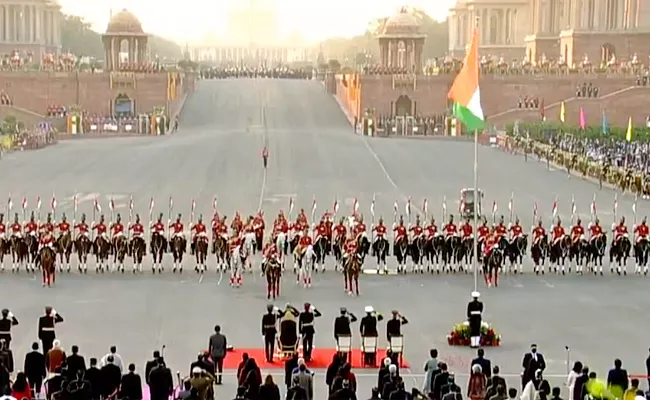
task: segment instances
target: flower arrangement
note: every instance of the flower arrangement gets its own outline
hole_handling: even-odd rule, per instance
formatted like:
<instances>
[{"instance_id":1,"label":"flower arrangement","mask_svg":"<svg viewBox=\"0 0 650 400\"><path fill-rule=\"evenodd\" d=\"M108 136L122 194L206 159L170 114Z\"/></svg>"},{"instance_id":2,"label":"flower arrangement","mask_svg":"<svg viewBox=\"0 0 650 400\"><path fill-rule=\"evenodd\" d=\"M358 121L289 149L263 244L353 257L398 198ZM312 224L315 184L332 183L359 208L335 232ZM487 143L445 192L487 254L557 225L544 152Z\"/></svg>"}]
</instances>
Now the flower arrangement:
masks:
<instances>
[{"instance_id":1,"label":"flower arrangement","mask_svg":"<svg viewBox=\"0 0 650 400\"><path fill-rule=\"evenodd\" d=\"M448 344L454 346L470 346L470 329L469 322L465 320L465 322L454 325L451 332L447 337ZM488 322L482 322L481 327L481 331L480 346L499 346L501 341L501 337Z\"/></svg>"}]
</instances>

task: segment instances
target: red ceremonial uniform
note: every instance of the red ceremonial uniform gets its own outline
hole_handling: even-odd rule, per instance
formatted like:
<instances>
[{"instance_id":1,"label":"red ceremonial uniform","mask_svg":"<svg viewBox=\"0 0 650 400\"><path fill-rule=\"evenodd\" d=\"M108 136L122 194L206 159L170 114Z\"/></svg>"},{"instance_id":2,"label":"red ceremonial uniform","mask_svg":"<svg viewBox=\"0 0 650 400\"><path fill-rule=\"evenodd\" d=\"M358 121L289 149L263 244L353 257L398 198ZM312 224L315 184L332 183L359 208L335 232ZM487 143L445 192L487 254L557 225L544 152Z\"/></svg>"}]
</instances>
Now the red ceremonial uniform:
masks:
<instances>
[{"instance_id":1,"label":"red ceremonial uniform","mask_svg":"<svg viewBox=\"0 0 650 400\"><path fill-rule=\"evenodd\" d=\"M191 229L197 234L206 233L206 226L202 223L196 223Z\"/></svg>"},{"instance_id":2,"label":"red ceremonial uniform","mask_svg":"<svg viewBox=\"0 0 650 400\"><path fill-rule=\"evenodd\" d=\"M407 231L405 226L401 225L397 225L393 230L395 234L395 239L397 239L399 238L407 235Z\"/></svg>"},{"instance_id":3,"label":"red ceremonial uniform","mask_svg":"<svg viewBox=\"0 0 650 400\"><path fill-rule=\"evenodd\" d=\"M520 224L515 224L510 227L510 232L513 239L519 237L523 235L523 229Z\"/></svg>"},{"instance_id":4,"label":"red ceremonial uniform","mask_svg":"<svg viewBox=\"0 0 650 400\"><path fill-rule=\"evenodd\" d=\"M48 221L40 226L40 230L42 230L46 232L51 233L54 231L54 225Z\"/></svg>"},{"instance_id":5,"label":"red ceremonial uniform","mask_svg":"<svg viewBox=\"0 0 650 400\"><path fill-rule=\"evenodd\" d=\"M345 243L344 248L345 253L350 254L355 254L358 248L358 244L356 240L349 240Z\"/></svg>"},{"instance_id":6,"label":"red ceremonial uniform","mask_svg":"<svg viewBox=\"0 0 650 400\"><path fill-rule=\"evenodd\" d=\"M235 218L232 223L231 226L232 229L237 229L235 230L241 231L243 227L243 222L240 217L235 217Z\"/></svg>"},{"instance_id":7,"label":"red ceremonial uniform","mask_svg":"<svg viewBox=\"0 0 650 400\"><path fill-rule=\"evenodd\" d=\"M161 222L156 222L151 227L154 232L163 233L164 233L165 228L163 223Z\"/></svg>"},{"instance_id":8,"label":"red ceremonial uniform","mask_svg":"<svg viewBox=\"0 0 650 400\"><path fill-rule=\"evenodd\" d=\"M428 239L431 239L436 235L437 231L437 226L434 224L432 224L426 227L426 228Z\"/></svg>"},{"instance_id":9,"label":"red ceremonial uniform","mask_svg":"<svg viewBox=\"0 0 650 400\"><path fill-rule=\"evenodd\" d=\"M324 222L326 234L326 236L331 238L332 234L333 225L332 221L328 219ZM328 218L330 218L329 215ZM330 214L325 214L328 215Z\"/></svg>"},{"instance_id":10,"label":"red ceremonial uniform","mask_svg":"<svg viewBox=\"0 0 650 400\"><path fill-rule=\"evenodd\" d=\"M347 231L347 229L343 224L339 224L334 227L334 232L335 232L337 237L341 237L346 235Z\"/></svg>"},{"instance_id":11,"label":"red ceremonial uniform","mask_svg":"<svg viewBox=\"0 0 650 400\"><path fill-rule=\"evenodd\" d=\"M57 229L63 234L69 232L70 228L70 224L68 222L64 221L63 221L58 224L57 225Z\"/></svg>"},{"instance_id":12,"label":"red ceremonial uniform","mask_svg":"<svg viewBox=\"0 0 650 400\"><path fill-rule=\"evenodd\" d=\"M489 256L495 245L497 245L498 241L497 237L492 235L488 235L486 239L484 246L484 250L485 256Z\"/></svg>"},{"instance_id":13,"label":"red ceremonial uniform","mask_svg":"<svg viewBox=\"0 0 650 400\"><path fill-rule=\"evenodd\" d=\"M92 229L97 231L97 233L101 235L106 233L107 229L106 225L103 223L96 223L92 228Z\"/></svg>"},{"instance_id":14,"label":"red ceremonial uniform","mask_svg":"<svg viewBox=\"0 0 650 400\"><path fill-rule=\"evenodd\" d=\"M120 223L116 223L118 222L111 224L111 229L112 233L114 236L120 234L124 232L124 226Z\"/></svg>"},{"instance_id":15,"label":"red ceremonial uniform","mask_svg":"<svg viewBox=\"0 0 650 400\"><path fill-rule=\"evenodd\" d=\"M540 226L537 226L532 230L534 242L538 241L546 235L546 232L544 228Z\"/></svg>"},{"instance_id":16,"label":"red ceremonial uniform","mask_svg":"<svg viewBox=\"0 0 650 400\"><path fill-rule=\"evenodd\" d=\"M596 224L592 224L589 228L589 230L591 234L591 238L593 238L603 234L602 228L601 226Z\"/></svg>"},{"instance_id":17,"label":"red ceremonial uniform","mask_svg":"<svg viewBox=\"0 0 650 400\"><path fill-rule=\"evenodd\" d=\"M357 224L355 228L355 233L357 236L362 234L366 232L367 229L365 224L362 222L361 222Z\"/></svg>"},{"instance_id":18,"label":"red ceremonial uniform","mask_svg":"<svg viewBox=\"0 0 650 400\"><path fill-rule=\"evenodd\" d=\"M4 235L6 232L6 227L4 223L0 223L0 234Z\"/></svg>"},{"instance_id":19,"label":"red ceremonial uniform","mask_svg":"<svg viewBox=\"0 0 650 400\"><path fill-rule=\"evenodd\" d=\"M485 225L481 225L478 229L478 236L479 240L485 240L488 235L489 235L490 231L489 227Z\"/></svg>"},{"instance_id":20,"label":"red ceremonial uniform","mask_svg":"<svg viewBox=\"0 0 650 400\"><path fill-rule=\"evenodd\" d=\"M616 226L614 231L615 233L615 240L617 240L619 239L628 233L627 228L625 225L622 225L620 224Z\"/></svg>"},{"instance_id":21,"label":"red ceremonial uniform","mask_svg":"<svg viewBox=\"0 0 650 400\"><path fill-rule=\"evenodd\" d=\"M226 224L225 223L221 223L217 225L216 232L220 235L227 235L228 231L228 228Z\"/></svg>"},{"instance_id":22,"label":"red ceremonial uniform","mask_svg":"<svg viewBox=\"0 0 650 400\"><path fill-rule=\"evenodd\" d=\"M36 231L38 228L37 224L35 222L31 221L26 224L25 229L27 233L31 233L36 232Z\"/></svg>"},{"instance_id":23,"label":"red ceremonial uniform","mask_svg":"<svg viewBox=\"0 0 650 400\"><path fill-rule=\"evenodd\" d=\"M315 236L316 238L320 236L326 236L327 232L326 228L324 223L320 223L317 227Z\"/></svg>"},{"instance_id":24,"label":"red ceremonial uniform","mask_svg":"<svg viewBox=\"0 0 650 400\"><path fill-rule=\"evenodd\" d=\"M302 247L304 248L313 244L312 239L307 235L303 235L300 239L299 243L300 247Z\"/></svg>"},{"instance_id":25,"label":"red ceremonial uniform","mask_svg":"<svg viewBox=\"0 0 650 400\"><path fill-rule=\"evenodd\" d=\"M88 233L89 229L89 227L85 222L81 222L77 224L76 224L74 228L79 230L79 231L81 234Z\"/></svg>"},{"instance_id":26,"label":"red ceremonial uniform","mask_svg":"<svg viewBox=\"0 0 650 400\"><path fill-rule=\"evenodd\" d=\"M457 232L457 227L455 224L451 223L450 223L446 225L445 225L443 229L444 230L446 235L449 236L455 235Z\"/></svg>"},{"instance_id":27,"label":"red ceremonial uniform","mask_svg":"<svg viewBox=\"0 0 650 400\"><path fill-rule=\"evenodd\" d=\"M48 231L46 233L42 235L40 239L40 243L43 245L48 245L53 243L54 242L54 238L52 234Z\"/></svg>"},{"instance_id":28,"label":"red ceremonial uniform","mask_svg":"<svg viewBox=\"0 0 650 400\"><path fill-rule=\"evenodd\" d=\"M464 238L470 237L472 235L473 231L471 224L467 223L466 223L461 226L461 231L463 239Z\"/></svg>"},{"instance_id":29,"label":"red ceremonial uniform","mask_svg":"<svg viewBox=\"0 0 650 400\"><path fill-rule=\"evenodd\" d=\"M422 235L423 231L423 229L421 226L417 225L410 227L410 232L412 232L414 238L419 236Z\"/></svg>"},{"instance_id":30,"label":"red ceremonial uniform","mask_svg":"<svg viewBox=\"0 0 650 400\"><path fill-rule=\"evenodd\" d=\"M264 219L260 216L259 215L255 217L253 221L253 227L256 231L258 230L262 230L265 228L265 224Z\"/></svg>"},{"instance_id":31,"label":"red ceremonial uniform","mask_svg":"<svg viewBox=\"0 0 650 400\"><path fill-rule=\"evenodd\" d=\"M144 233L144 227L142 224L138 223L134 223L130 228L133 232L133 237L139 237L143 235Z\"/></svg>"},{"instance_id":32,"label":"red ceremonial uniform","mask_svg":"<svg viewBox=\"0 0 650 400\"><path fill-rule=\"evenodd\" d=\"M495 228L495 235L500 238L506 236L507 232L507 227L504 225L500 223Z\"/></svg>"},{"instance_id":33,"label":"red ceremonial uniform","mask_svg":"<svg viewBox=\"0 0 650 400\"><path fill-rule=\"evenodd\" d=\"M557 226L554 226L552 232L554 242L555 241L560 239L565 236L565 232L564 227L555 225Z\"/></svg>"},{"instance_id":34,"label":"red ceremonial uniform","mask_svg":"<svg viewBox=\"0 0 650 400\"><path fill-rule=\"evenodd\" d=\"M10 227L11 232L14 234L20 233L22 231L22 227L19 222L18 224L17 222L15 223L13 223Z\"/></svg>"},{"instance_id":35,"label":"red ceremonial uniform","mask_svg":"<svg viewBox=\"0 0 650 400\"><path fill-rule=\"evenodd\" d=\"M170 227L175 235L183 232L184 227L182 223L180 222L175 222L170 225Z\"/></svg>"},{"instance_id":36,"label":"red ceremonial uniform","mask_svg":"<svg viewBox=\"0 0 650 400\"><path fill-rule=\"evenodd\" d=\"M234 237L229 240L229 247L231 252L235 251L236 248L241 246L242 240L240 237Z\"/></svg>"},{"instance_id":37,"label":"red ceremonial uniform","mask_svg":"<svg viewBox=\"0 0 650 400\"><path fill-rule=\"evenodd\" d=\"M373 228L373 230L375 233L377 237L384 237L387 231L387 227L382 224L379 225Z\"/></svg>"},{"instance_id":38,"label":"red ceremonial uniform","mask_svg":"<svg viewBox=\"0 0 650 400\"><path fill-rule=\"evenodd\" d=\"M577 241L584 235L585 231L583 226L579 225L574 225L572 228L571 232L572 238L573 241Z\"/></svg>"},{"instance_id":39,"label":"red ceremonial uniform","mask_svg":"<svg viewBox=\"0 0 650 400\"><path fill-rule=\"evenodd\" d=\"M298 215L297 220L297 222L304 226L308 224L308 221L306 215L302 212Z\"/></svg>"},{"instance_id":40,"label":"red ceremonial uniform","mask_svg":"<svg viewBox=\"0 0 650 400\"><path fill-rule=\"evenodd\" d=\"M644 223L640 225L639 225L635 228L634 232L637 236L637 240L639 240L643 238L647 238L647 237L650 232L649 226Z\"/></svg>"}]
</instances>

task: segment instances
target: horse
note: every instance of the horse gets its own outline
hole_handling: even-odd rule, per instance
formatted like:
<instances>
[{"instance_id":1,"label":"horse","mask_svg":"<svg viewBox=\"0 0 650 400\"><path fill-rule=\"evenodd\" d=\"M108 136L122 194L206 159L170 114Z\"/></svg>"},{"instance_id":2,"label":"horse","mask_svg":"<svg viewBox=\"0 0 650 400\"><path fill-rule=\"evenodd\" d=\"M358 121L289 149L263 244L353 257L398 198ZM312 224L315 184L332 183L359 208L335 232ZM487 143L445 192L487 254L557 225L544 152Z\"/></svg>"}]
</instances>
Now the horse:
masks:
<instances>
[{"instance_id":1,"label":"horse","mask_svg":"<svg viewBox=\"0 0 650 400\"><path fill-rule=\"evenodd\" d=\"M133 258L133 273L136 273L136 271L142 272L142 264L144 257L146 253L146 243L144 238L140 236L134 236L131 241L130 248L130 252Z\"/></svg>"},{"instance_id":2,"label":"horse","mask_svg":"<svg viewBox=\"0 0 650 400\"><path fill-rule=\"evenodd\" d=\"M287 239L286 234L282 232L277 232L275 239L275 244L278 256L278 262L284 271L285 265L285 259L287 244Z\"/></svg>"},{"instance_id":3,"label":"horse","mask_svg":"<svg viewBox=\"0 0 650 400\"><path fill-rule=\"evenodd\" d=\"M0 268L3 272L4 270L4 259L5 255L10 254L10 242L6 239L4 237L0 237Z\"/></svg>"},{"instance_id":4,"label":"horse","mask_svg":"<svg viewBox=\"0 0 650 400\"><path fill-rule=\"evenodd\" d=\"M634 247L635 253L634 251L635 258L637 265L634 273L641 274L641 269L643 266L643 272L646 276L648 272L648 261L650 248L650 244L647 238L641 236L636 242Z\"/></svg>"},{"instance_id":5,"label":"horse","mask_svg":"<svg viewBox=\"0 0 650 400\"><path fill-rule=\"evenodd\" d=\"M296 248L294 252L294 261L298 268L298 271L296 283L299 284L302 282L305 288L311 287L312 280L311 278L316 258L313 248L313 246L308 246L302 250L300 248Z\"/></svg>"},{"instance_id":6,"label":"horse","mask_svg":"<svg viewBox=\"0 0 650 400\"><path fill-rule=\"evenodd\" d=\"M282 270L281 265L277 257L271 257L263 266L263 273L266 277L267 281L267 299L275 299L279 296L280 292L280 281Z\"/></svg>"},{"instance_id":7,"label":"horse","mask_svg":"<svg viewBox=\"0 0 650 400\"><path fill-rule=\"evenodd\" d=\"M166 241L163 235L158 232L153 232L151 240L151 252L153 260L152 271L155 275L156 268L160 274L164 269L162 265L162 259L164 254L166 250Z\"/></svg>"},{"instance_id":8,"label":"horse","mask_svg":"<svg viewBox=\"0 0 650 400\"><path fill-rule=\"evenodd\" d=\"M47 285L49 288L55 281L55 274L56 272L55 267L56 255L53 249L47 246L42 248L39 255L41 264L42 274L42 284L44 288Z\"/></svg>"},{"instance_id":9,"label":"horse","mask_svg":"<svg viewBox=\"0 0 650 400\"><path fill-rule=\"evenodd\" d=\"M70 232L65 232L67 233L61 235L57 238L56 245L58 252L60 256L60 262L59 271L63 273L63 263L66 262L66 268L67 272L70 272L70 260L73 249L73 245L72 238Z\"/></svg>"},{"instance_id":10,"label":"horse","mask_svg":"<svg viewBox=\"0 0 650 400\"><path fill-rule=\"evenodd\" d=\"M593 261L593 267L590 267L593 273L596 274L599 272L602 277L603 273L603 260L605 255L607 244L607 238L605 234L601 234L591 238L589 242L589 256L587 264L591 264Z\"/></svg>"},{"instance_id":11,"label":"horse","mask_svg":"<svg viewBox=\"0 0 650 400\"><path fill-rule=\"evenodd\" d=\"M228 253L228 244L226 238L220 235L214 237L212 245L212 253L215 254L217 264L217 268L222 271L229 265L229 261L230 257Z\"/></svg>"},{"instance_id":12,"label":"horse","mask_svg":"<svg viewBox=\"0 0 650 400\"><path fill-rule=\"evenodd\" d=\"M318 272L318 266L320 266L321 272L325 272L325 261L327 253L327 238L323 235L318 236L313 245L314 260L313 269L314 271Z\"/></svg>"},{"instance_id":13,"label":"horse","mask_svg":"<svg viewBox=\"0 0 650 400\"><path fill-rule=\"evenodd\" d=\"M523 273L523 259L527 249L528 245L528 239L527 234L522 234L512 239L508 244L506 249L506 255L510 263L509 272L516 272Z\"/></svg>"},{"instance_id":14,"label":"horse","mask_svg":"<svg viewBox=\"0 0 650 400\"><path fill-rule=\"evenodd\" d=\"M389 248L390 246L388 241L385 237L381 236L377 236L374 241L372 245L372 254L377 258L377 265L380 269L383 265L383 272L387 273L386 257L388 256L389 252Z\"/></svg>"},{"instance_id":15,"label":"horse","mask_svg":"<svg viewBox=\"0 0 650 400\"><path fill-rule=\"evenodd\" d=\"M350 254L344 262L343 268L344 272L345 285L345 289L349 295L356 294L358 297L359 293L359 273L360 275L362 257L357 254Z\"/></svg>"},{"instance_id":16,"label":"horse","mask_svg":"<svg viewBox=\"0 0 650 400\"><path fill-rule=\"evenodd\" d=\"M572 241L569 251L569 258L571 261L575 260L576 266L576 272L582 275L583 271L584 265L588 260L589 256L589 244L583 235L576 240Z\"/></svg>"},{"instance_id":17,"label":"horse","mask_svg":"<svg viewBox=\"0 0 650 400\"><path fill-rule=\"evenodd\" d=\"M194 251L196 259L197 271L200 271L202 273L206 271L206 265L208 250L208 237L204 234L198 234L194 241ZM181 263L182 261L182 254L181 256ZM181 272L182 270L182 263L181 265Z\"/></svg>"},{"instance_id":18,"label":"horse","mask_svg":"<svg viewBox=\"0 0 650 400\"><path fill-rule=\"evenodd\" d=\"M548 239L547 235L544 235L535 239L534 239L531 245L531 257L534 263L534 272L539 275L540 269L543 274L543 268L548 251Z\"/></svg>"},{"instance_id":19,"label":"horse","mask_svg":"<svg viewBox=\"0 0 650 400\"><path fill-rule=\"evenodd\" d=\"M483 258L483 270L484 278L486 286L490 287L493 282L495 287L498 286L498 277L499 271L502 267L503 262L504 258L504 251L502 247L498 244L492 248L488 256Z\"/></svg>"},{"instance_id":20,"label":"horse","mask_svg":"<svg viewBox=\"0 0 650 400\"><path fill-rule=\"evenodd\" d=\"M182 273L183 267L183 256L186 251L186 243L184 238L180 235L176 235L171 238L170 247L173 258L173 267L172 272L175 273L177 269ZM195 271L199 273L199 265L195 266ZM203 272L202 268L200 272Z\"/></svg>"},{"instance_id":21,"label":"horse","mask_svg":"<svg viewBox=\"0 0 650 400\"><path fill-rule=\"evenodd\" d=\"M413 239L409 247L409 254L413 263L412 268L412 272L417 272L424 273L423 265L423 261L425 254L426 239L423 235L419 235Z\"/></svg>"},{"instance_id":22,"label":"horse","mask_svg":"<svg viewBox=\"0 0 650 400\"><path fill-rule=\"evenodd\" d=\"M616 259L617 267L617 274L621 276L621 269L625 276L627 272L626 266L627 260L630 255L631 247L631 243L627 235L625 235L616 240L613 242L610 248L610 264ZM613 267L614 266L610 267L611 272L613 272Z\"/></svg>"},{"instance_id":23,"label":"horse","mask_svg":"<svg viewBox=\"0 0 650 400\"><path fill-rule=\"evenodd\" d=\"M473 248L474 246L474 240L473 236L470 236L462 238L460 248L458 253L458 257L459 261L465 267L460 267L466 271L470 271L472 267L473 257L475 256Z\"/></svg>"},{"instance_id":24,"label":"horse","mask_svg":"<svg viewBox=\"0 0 650 400\"><path fill-rule=\"evenodd\" d=\"M113 264L118 263L120 272L124 273L124 261L126 257L128 248L126 239L123 235L115 236L114 243L114 248L115 246L114 253Z\"/></svg>"},{"instance_id":25,"label":"horse","mask_svg":"<svg viewBox=\"0 0 650 400\"><path fill-rule=\"evenodd\" d=\"M571 238L567 235L563 235L562 237L553 240L553 242L550 247L550 254L549 261L553 266L554 272L558 273L558 265L560 265L562 274L565 274L565 262L568 255L569 249L571 245ZM549 273L552 267L549 264Z\"/></svg>"},{"instance_id":26,"label":"horse","mask_svg":"<svg viewBox=\"0 0 650 400\"><path fill-rule=\"evenodd\" d=\"M343 248L345 239L344 235L338 235L334 241L332 247L335 260L335 271L337 271L340 265L342 268L343 260Z\"/></svg>"},{"instance_id":27,"label":"horse","mask_svg":"<svg viewBox=\"0 0 650 400\"><path fill-rule=\"evenodd\" d=\"M28 261L28 249L27 244L23 238L18 236L12 236L10 240L10 244L12 257L12 272L19 271L21 265L22 265ZM29 273L28 265L26 268Z\"/></svg>"},{"instance_id":28,"label":"horse","mask_svg":"<svg viewBox=\"0 0 650 400\"><path fill-rule=\"evenodd\" d=\"M108 241L103 234L96 237L93 248L96 259L97 264L96 268L96 272L104 272L104 266L108 267L107 265L109 256L110 246Z\"/></svg>"},{"instance_id":29,"label":"horse","mask_svg":"<svg viewBox=\"0 0 650 400\"><path fill-rule=\"evenodd\" d=\"M393 253L397 260L397 273L404 273L406 270L406 266L408 254L408 238L405 236L399 236L396 240L393 246Z\"/></svg>"},{"instance_id":30,"label":"horse","mask_svg":"<svg viewBox=\"0 0 650 400\"><path fill-rule=\"evenodd\" d=\"M449 273L452 269L455 273L454 263L458 262L458 253L460 252L461 244L461 238L457 235L452 235L445 238L445 244L442 249L442 257L445 271Z\"/></svg>"},{"instance_id":31,"label":"horse","mask_svg":"<svg viewBox=\"0 0 650 400\"><path fill-rule=\"evenodd\" d=\"M427 261L427 270L433 274L434 270L431 265L435 263L435 270L438 274L440 271L440 263L444 245L445 245L445 241L442 235L437 234L432 237L428 237L425 248L425 257Z\"/></svg>"},{"instance_id":32,"label":"horse","mask_svg":"<svg viewBox=\"0 0 650 400\"><path fill-rule=\"evenodd\" d=\"M264 232L264 228L259 228L261 229L257 229L254 231L255 235L255 246L254 248L255 252L260 252L262 251Z\"/></svg>"},{"instance_id":33,"label":"horse","mask_svg":"<svg viewBox=\"0 0 650 400\"><path fill-rule=\"evenodd\" d=\"M26 235L25 242L27 246L27 271L35 272L36 264L38 256L38 247L39 249L38 241L35 235Z\"/></svg>"},{"instance_id":34,"label":"horse","mask_svg":"<svg viewBox=\"0 0 650 400\"><path fill-rule=\"evenodd\" d=\"M78 266L79 272L87 273L87 265L88 255L91 250L91 243L89 239L86 235L81 235L74 241L74 245L78 258Z\"/></svg>"},{"instance_id":35,"label":"horse","mask_svg":"<svg viewBox=\"0 0 650 400\"><path fill-rule=\"evenodd\" d=\"M360 255L363 261L368 254L370 250L370 242L365 232L361 232L357 237L358 251L358 255Z\"/></svg>"},{"instance_id":36,"label":"horse","mask_svg":"<svg viewBox=\"0 0 650 400\"><path fill-rule=\"evenodd\" d=\"M295 251L299 243L300 239L302 236L302 232L297 232L291 239L289 242L289 250L291 254L295 254ZM295 256L294 259L294 264L293 268L294 274L297 273L298 267L296 263L295 262Z\"/></svg>"},{"instance_id":37,"label":"horse","mask_svg":"<svg viewBox=\"0 0 650 400\"><path fill-rule=\"evenodd\" d=\"M252 232L244 234L244 235L241 247L242 265L243 269L252 272L252 257L255 251L256 243L255 234Z\"/></svg>"}]
</instances>

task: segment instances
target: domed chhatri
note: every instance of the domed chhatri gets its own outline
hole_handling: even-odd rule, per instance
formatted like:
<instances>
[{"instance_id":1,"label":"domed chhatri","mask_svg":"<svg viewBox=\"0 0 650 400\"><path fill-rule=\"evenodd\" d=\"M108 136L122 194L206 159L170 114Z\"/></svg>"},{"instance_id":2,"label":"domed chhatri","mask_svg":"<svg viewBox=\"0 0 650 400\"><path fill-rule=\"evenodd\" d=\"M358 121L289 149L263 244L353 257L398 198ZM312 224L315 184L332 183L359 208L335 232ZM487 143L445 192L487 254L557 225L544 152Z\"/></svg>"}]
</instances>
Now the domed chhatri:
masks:
<instances>
[{"instance_id":1,"label":"domed chhatri","mask_svg":"<svg viewBox=\"0 0 650 400\"><path fill-rule=\"evenodd\" d=\"M382 33L385 35L397 36L404 35L417 35L421 34L422 23L405 7L403 7L398 14L391 16L386 22Z\"/></svg>"},{"instance_id":2,"label":"domed chhatri","mask_svg":"<svg viewBox=\"0 0 650 400\"><path fill-rule=\"evenodd\" d=\"M110 20L107 27L106 32L108 34L144 34L141 23L137 17L132 13L125 9L124 9L113 16Z\"/></svg>"}]
</instances>

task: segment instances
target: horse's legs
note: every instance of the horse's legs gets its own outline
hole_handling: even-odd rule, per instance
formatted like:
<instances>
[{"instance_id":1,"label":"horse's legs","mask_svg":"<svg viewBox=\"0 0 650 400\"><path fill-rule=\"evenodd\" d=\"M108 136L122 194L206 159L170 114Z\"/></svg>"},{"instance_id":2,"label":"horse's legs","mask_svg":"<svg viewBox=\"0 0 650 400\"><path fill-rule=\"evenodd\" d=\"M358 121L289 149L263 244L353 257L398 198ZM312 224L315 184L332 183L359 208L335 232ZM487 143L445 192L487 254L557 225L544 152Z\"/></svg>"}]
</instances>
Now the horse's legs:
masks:
<instances>
[{"instance_id":1,"label":"horse's legs","mask_svg":"<svg viewBox=\"0 0 650 400\"><path fill-rule=\"evenodd\" d=\"M47 283L47 279L46 272L45 268L42 268L42 286L45 287Z\"/></svg>"},{"instance_id":2,"label":"horse's legs","mask_svg":"<svg viewBox=\"0 0 650 400\"><path fill-rule=\"evenodd\" d=\"M344 291L348 292L348 276L347 272L345 272L343 273L344 281Z\"/></svg>"},{"instance_id":3,"label":"horse's legs","mask_svg":"<svg viewBox=\"0 0 650 400\"><path fill-rule=\"evenodd\" d=\"M496 268L492 271L493 276L494 286L497 287L498 285L498 278L499 270L500 269Z\"/></svg>"},{"instance_id":4,"label":"horse's legs","mask_svg":"<svg viewBox=\"0 0 650 400\"><path fill-rule=\"evenodd\" d=\"M358 273L355 273L354 275L355 291L357 296L359 296L359 280Z\"/></svg>"},{"instance_id":5,"label":"horse's legs","mask_svg":"<svg viewBox=\"0 0 650 400\"><path fill-rule=\"evenodd\" d=\"M275 283L274 284L275 290L275 294L274 299L275 297L280 295L280 281L281 283L280 276L280 272L276 272L274 279Z\"/></svg>"},{"instance_id":6,"label":"horse's legs","mask_svg":"<svg viewBox=\"0 0 650 400\"><path fill-rule=\"evenodd\" d=\"M306 288L307 288L311 287L312 281L312 269L308 269L310 268L307 268L306 273L305 281L304 283ZM316 264L312 264L312 267L313 269L313 266Z\"/></svg>"}]
</instances>

